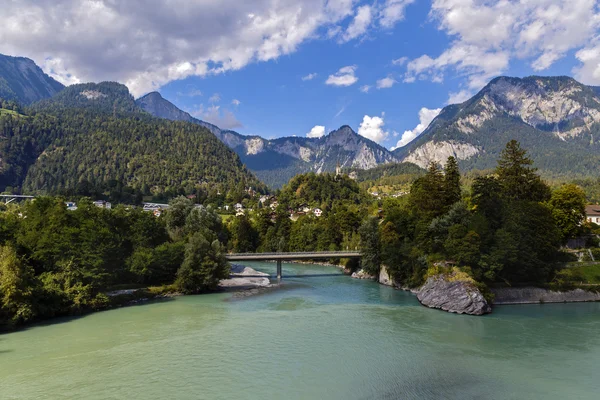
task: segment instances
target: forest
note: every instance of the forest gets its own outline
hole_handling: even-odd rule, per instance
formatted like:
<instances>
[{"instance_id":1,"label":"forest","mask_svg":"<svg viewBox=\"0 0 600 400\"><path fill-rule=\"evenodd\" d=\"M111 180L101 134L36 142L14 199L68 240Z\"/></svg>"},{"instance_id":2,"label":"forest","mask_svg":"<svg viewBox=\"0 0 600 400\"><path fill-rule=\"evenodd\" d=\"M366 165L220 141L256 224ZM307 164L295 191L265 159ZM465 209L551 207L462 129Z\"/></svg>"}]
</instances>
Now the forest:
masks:
<instances>
[{"instance_id":1,"label":"forest","mask_svg":"<svg viewBox=\"0 0 600 400\"><path fill-rule=\"evenodd\" d=\"M139 110L125 86L114 83L72 85L50 99L44 100L24 109L11 102L0 101L4 112L0 113L0 190L11 193L110 196L113 188L118 185L120 195L113 200L119 201L121 195L133 203L144 195L163 200L182 194L194 194L213 186L217 191L226 193L240 182L262 192L267 189L241 162L238 157L205 128L186 122L174 122L152 117Z\"/></svg>"}]
</instances>

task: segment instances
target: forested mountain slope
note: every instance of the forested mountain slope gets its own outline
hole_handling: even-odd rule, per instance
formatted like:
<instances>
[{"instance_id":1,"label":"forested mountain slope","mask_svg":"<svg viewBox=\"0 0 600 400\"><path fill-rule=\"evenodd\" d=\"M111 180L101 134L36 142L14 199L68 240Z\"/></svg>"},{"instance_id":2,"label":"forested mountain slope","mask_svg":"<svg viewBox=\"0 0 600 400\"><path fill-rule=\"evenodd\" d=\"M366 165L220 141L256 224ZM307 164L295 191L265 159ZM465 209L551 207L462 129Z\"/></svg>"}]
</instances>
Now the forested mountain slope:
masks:
<instances>
[{"instance_id":1,"label":"forested mountain slope","mask_svg":"<svg viewBox=\"0 0 600 400\"><path fill-rule=\"evenodd\" d=\"M173 120L191 121L207 128L238 154L244 163L263 181L273 187L280 187L295 175L306 172L319 172L334 171L338 163L343 167L351 167L366 169L382 164L398 161L387 149L364 137L359 135L348 126L344 126L320 138L286 137L270 140L265 139L259 136L245 136L231 130L222 130L215 126L195 118L180 109L165 99L159 93L153 92L137 100L137 104L146 111L158 117Z\"/></svg>"},{"instance_id":2,"label":"forested mountain slope","mask_svg":"<svg viewBox=\"0 0 600 400\"><path fill-rule=\"evenodd\" d=\"M21 57L12 57L0 54L0 98L15 101L23 105L28 105L39 100L50 97L62 90L64 87L63 85L47 75L30 59Z\"/></svg>"},{"instance_id":3,"label":"forested mountain slope","mask_svg":"<svg viewBox=\"0 0 600 400\"><path fill-rule=\"evenodd\" d=\"M586 86L568 77L534 77L523 78L500 77L493 80L475 96L464 103L445 107L440 114L417 140L405 147L398 149L394 152L398 158L424 167L431 161L442 162L451 154L461 161L461 167L468 169L486 169L492 167L504 144L514 138L527 148L544 174L552 176L588 176L597 174L597 168L600 163L598 139L600 135L600 96L596 88Z\"/></svg>"},{"instance_id":4,"label":"forested mountain slope","mask_svg":"<svg viewBox=\"0 0 600 400\"><path fill-rule=\"evenodd\" d=\"M147 195L166 193L192 193L200 186L218 187L224 192L242 184L260 189L265 187L242 164L238 156L224 145L205 128L191 123L170 121L152 117L139 109L125 86L115 83L72 85L54 97L35 104L22 115L11 113L0 113L0 191L9 187L29 193L77 192L78 186L100 185L107 181L116 180Z\"/></svg>"}]
</instances>

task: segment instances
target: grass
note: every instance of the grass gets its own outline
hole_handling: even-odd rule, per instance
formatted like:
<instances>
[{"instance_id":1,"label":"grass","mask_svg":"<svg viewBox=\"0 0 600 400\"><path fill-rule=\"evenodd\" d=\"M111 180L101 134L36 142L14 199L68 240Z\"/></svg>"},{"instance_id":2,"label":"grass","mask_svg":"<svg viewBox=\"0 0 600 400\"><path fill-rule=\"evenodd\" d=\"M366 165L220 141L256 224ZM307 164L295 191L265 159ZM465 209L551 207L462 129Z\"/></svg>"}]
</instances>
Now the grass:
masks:
<instances>
[{"instance_id":1,"label":"grass","mask_svg":"<svg viewBox=\"0 0 600 400\"><path fill-rule=\"evenodd\" d=\"M573 263L568 263L568 267L576 273L584 278L586 284L600 284L600 262L580 262L582 263L575 262L571 262Z\"/></svg>"},{"instance_id":2,"label":"grass","mask_svg":"<svg viewBox=\"0 0 600 400\"><path fill-rule=\"evenodd\" d=\"M15 111L11 110L4 109L0 108L0 115L7 114L9 114L15 116L22 116L22 115Z\"/></svg>"}]
</instances>

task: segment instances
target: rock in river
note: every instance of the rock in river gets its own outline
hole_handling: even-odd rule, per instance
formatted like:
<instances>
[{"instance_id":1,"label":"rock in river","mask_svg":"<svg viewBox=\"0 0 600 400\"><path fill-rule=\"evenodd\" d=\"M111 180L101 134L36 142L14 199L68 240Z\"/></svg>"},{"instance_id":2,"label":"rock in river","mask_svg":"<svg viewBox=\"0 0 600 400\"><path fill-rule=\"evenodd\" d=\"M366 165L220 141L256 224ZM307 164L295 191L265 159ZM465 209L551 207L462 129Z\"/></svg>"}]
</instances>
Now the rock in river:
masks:
<instances>
[{"instance_id":1,"label":"rock in river","mask_svg":"<svg viewBox=\"0 0 600 400\"><path fill-rule=\"evenodd\" d=\"M484 297L475 285L470 281L452 279L453 275L437 275L427 279L427 280L417 293L418 300L424 305L431 308L437 308L446 311L460 314L481 315L491 312L491 308Z\"/></svg>"}]
</instances>

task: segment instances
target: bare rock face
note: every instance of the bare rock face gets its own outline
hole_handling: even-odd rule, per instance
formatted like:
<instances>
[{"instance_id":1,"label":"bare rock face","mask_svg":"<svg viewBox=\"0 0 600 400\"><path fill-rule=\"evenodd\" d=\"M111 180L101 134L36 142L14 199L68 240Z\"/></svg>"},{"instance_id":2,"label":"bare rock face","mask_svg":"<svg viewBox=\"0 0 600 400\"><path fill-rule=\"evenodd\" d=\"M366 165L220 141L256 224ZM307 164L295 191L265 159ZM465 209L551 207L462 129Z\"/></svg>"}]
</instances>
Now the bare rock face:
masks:
<instances>
[{"instance_id":1,"label":"bare rock face","mask_svg":"<svg viewBox=\"0 0 600 400\"><path fill-rule=\"evenodd\" d=\"M377 278L374 276L369 274L365 271L362 269L358 271L353 273L351 276L352 278L359 279L367 279L374 280Z\"/></svg>"},{"instance_id":2,"label":"bare rock face","mask_svg":"<svg viewBox=\"0 0 600 400\"><path fill-rule=\"evenodd\" d=\"M491 308L481 293L473 283L467 281L455 280L451 280L451 276L437 275L433 277L430 277L417 293L417 297L421 304L431 308L437 308L449 312L461 314L478 315L482 315L491 312Z\"/></svg>"},{"instance_id":3,"label":"bare rock face","mask_svg":"<svg viewBox=\"0 0 600 400\"><path fill-rule=\"evenodd\" d=\"M395 286L394 282L389 273L386 267L387 266L382 265L380 269L379 278L378 280L380 284L388 286Z\"/></svg>"}]
</instances>

